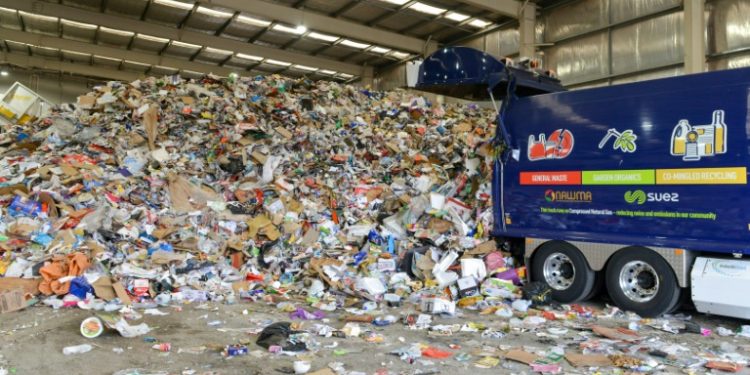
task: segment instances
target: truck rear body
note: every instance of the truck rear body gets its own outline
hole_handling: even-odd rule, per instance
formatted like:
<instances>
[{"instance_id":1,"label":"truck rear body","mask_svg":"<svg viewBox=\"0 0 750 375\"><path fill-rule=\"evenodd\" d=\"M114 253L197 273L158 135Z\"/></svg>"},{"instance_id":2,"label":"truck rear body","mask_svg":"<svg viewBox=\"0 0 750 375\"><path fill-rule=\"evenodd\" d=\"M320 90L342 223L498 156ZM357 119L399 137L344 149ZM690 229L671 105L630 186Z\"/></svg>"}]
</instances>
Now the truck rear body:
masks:
<instances>
[{"instance_id":1,"label":"truck rear body","mask_svg":"<svg viewBox=\"0 0 750 375\"><path fill-rule=\"evenodd\" d=\"M667 247L727 253L747 253L750 249L749 193L747 186L747 172L750 132L750 69L740 69L593 89L546 94L513 99L506 113L505 123L513 154L503 166L496 162L494 190L495 218L494 233L499 236L551 238L565 240Z\"/></svg>"}]
</instances>

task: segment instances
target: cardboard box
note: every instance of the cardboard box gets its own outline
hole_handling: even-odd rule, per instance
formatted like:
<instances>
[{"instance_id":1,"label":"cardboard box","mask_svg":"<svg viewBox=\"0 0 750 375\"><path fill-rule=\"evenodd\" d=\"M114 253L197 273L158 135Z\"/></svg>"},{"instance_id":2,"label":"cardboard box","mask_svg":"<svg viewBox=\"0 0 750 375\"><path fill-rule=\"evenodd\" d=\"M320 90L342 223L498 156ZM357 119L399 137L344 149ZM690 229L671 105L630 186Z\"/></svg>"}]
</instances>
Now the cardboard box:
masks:
<instances>
[{"instance_id":1,"label":"cardboard box","mask_svg":"<svg viewBox=\"0 0 750 375\"><path fill-rule=\"evenodd\" d=\"M25 301L23 289L16 289L11 291L7 291L0 293L0 314L3 314L15 311L21 310L27 306Z\"/></svg>"}]
</instances>

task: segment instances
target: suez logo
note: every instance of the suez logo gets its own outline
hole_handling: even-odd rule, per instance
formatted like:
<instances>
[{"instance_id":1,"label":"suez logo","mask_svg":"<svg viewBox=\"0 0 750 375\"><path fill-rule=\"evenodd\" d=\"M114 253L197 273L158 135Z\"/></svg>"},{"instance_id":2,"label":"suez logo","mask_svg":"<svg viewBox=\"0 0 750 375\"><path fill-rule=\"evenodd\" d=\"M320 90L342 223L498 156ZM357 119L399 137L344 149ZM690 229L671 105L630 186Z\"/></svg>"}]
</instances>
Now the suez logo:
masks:
<instances>
[{"instance_id":1,"label":"suez logo","mask_svg":"<svg viewBox=\"0 0 750 375\"><path fill-rule=\"evenodd\" d=\"M545 191L545 200L548 202L592 202L592 192L588 191L560 191L549 189Z\"/></svg>"},{"instance_id":2,"label":"suez logo","mask_svg":"<svg viewBox=\"0 0 750 375\"><path fill-rule=\"evenodd\" d=\"M624 198L627 203L632 204L636 204L641 205L647 202L679 202L679 193L661 192L645 192L642 190L626 191L624 197Z\"/></svg>"}]
</instances>

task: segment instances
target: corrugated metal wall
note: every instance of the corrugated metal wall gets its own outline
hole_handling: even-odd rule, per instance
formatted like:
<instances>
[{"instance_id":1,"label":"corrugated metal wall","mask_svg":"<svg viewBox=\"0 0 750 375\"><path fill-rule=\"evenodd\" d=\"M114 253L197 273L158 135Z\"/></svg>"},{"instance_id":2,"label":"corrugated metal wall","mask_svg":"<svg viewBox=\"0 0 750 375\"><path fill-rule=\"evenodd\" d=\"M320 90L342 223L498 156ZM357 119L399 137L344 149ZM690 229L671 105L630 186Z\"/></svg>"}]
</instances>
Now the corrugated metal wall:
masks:
<instances>
[{"instance_id":1,"label":"corrugated metal wall","mask_svg":"<svg viewBox=\"0 0 750 375\"><path fill-rule=\"evenodd\" d=\"M709 56L709 70L727 69L750 66L750 0L715 0L707 3L707 10L708 14L707 23L708 34L707 39L707 52Z\"/></svg>"},{"instance_id":2,"label":"corrugated metal wall","mask_svg":"<svg viewBox=\"0 0 750 375\"><path fill-rule=\"evenodd\" d=\"M579 0L543 11L538 21L538 27L542 43L552 43L552 47L540 47L546 67L556 71L566 85L574 87L616 83L676 75L682 73L681 65L683 60L683 34L682 30L683 14L680 0Z\"/></svg>"},{"instance_id":3,"label":"corrugated metal wall","mask_svg":"<svg viewBox=\"0 0 750 375\"><path fill-rule=\"evenodd\" d=\"M563 83L572 88L590 87L672 76L683 74L683 19L682 0L574 0L555 7L542 10L537 19L536 40L545 67L556 71ZM727 69L750 66L750 0L705 0L707 70ZM519 35L516 26L512 28L493 32L463 44L489 53L496 56L517 56L519 49ZM383 75L389 84L382 88L389 88L403 81L402 67Z\"/></svg>"},{"instance_id":4,"label":"corrugated metal wall","mask_svg":"<svg viewBox=\"0 0 750 375\"><path fill-rule=\"evenodd\" d=\"M550 46L541 45L539 49L546 67L556 71L563 82L570 87L587 87L621 83L672 76L683 74L683 13L681 0L578 0L542 11L537 23L537 43L554 45ZM707 70L727 69L750 66L750 0L706 0L706 26Z\"/></svg>"}]
</instances>

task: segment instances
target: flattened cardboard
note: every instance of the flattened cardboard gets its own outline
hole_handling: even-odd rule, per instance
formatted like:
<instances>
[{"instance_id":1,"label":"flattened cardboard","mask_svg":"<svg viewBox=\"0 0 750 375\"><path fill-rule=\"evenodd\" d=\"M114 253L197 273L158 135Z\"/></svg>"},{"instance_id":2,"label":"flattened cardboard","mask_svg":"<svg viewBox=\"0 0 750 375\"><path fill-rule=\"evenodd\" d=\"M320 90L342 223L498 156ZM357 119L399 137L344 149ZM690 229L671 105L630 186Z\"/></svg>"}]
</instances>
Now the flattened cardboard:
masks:
<instances>
[{"instance_id":1,"label":"flattened cardboard","mask_svg":"<svg viewBox=\"0 0 750 375\"><path fill-rule=\"evenodd\" d=\"M16 191L19 191L25 194L28 194L28 190L25 185L21 184L15 184L17 185L13 185L2 187L0 187L0 196L15 194Z\"/></svg>"},{"instance_id":2,"label":"flattened cardboard","mask_svg":"<svg viewBox=\"0 0 750 375\"><path fill-rule=\"evenodd\" d=\"M119 282L113 282L112 285L116 295L120 300L123 304L128 305L128 306L132 304L132 302L123 285Z\"/></svg>"},{"instance_id":3,"label":"flattened cardboard","mask_svg":"<svg viewBox=\"0 0 750 375\"><path fill-rule=\"evenodd\" d=\"M143 118L144 128L145 128L148 140L149 149L152 150L156 149L156 145L155 143L158 132L158 107L153 105L144 113Z\"/></svg>"},{"instance_id":4,"label":"flattened cardboard","mask_svg":"<svg viewBox=\"0 0 750 375\"><path fill-rule=\"evenodd\" d=\"M308 373L308 375L336 375L336 373L332 370L329 368L325 368L323 369Z\"/></svg>"},{"instance_id":5,"label":"flattened cardboard","mask_svg":"<svg viewBox=\"0 0 750 375\"><path fill-rule=\"evenodd\" d=\"M619 340L627 342L636 342L642 340L642 338L628 330L610 328L596 325L592 327L592 331L597 334L604 337L614 340Z\"/></svg>"},{"instance_id":6,"label":"flattened cardboard","mask_svg":"<svg viewBox=\"0 0 750 375\"><path fill-rule=\"evenodd\" d=\"M21 310L27 306L25 301L23 289L17 289L15 290L7 291L0 293L0 314L10 313L11 312Z\"/></svg>"},{"instance_id":7,"label":"flattened cardboard","mask_svg":"<svg viewBox=\"0 0 750 375\"><path fill-rule=\"evenodd\" d=\"M566 353L565 356L566 360L574 367L600 367L611 366L612 362L606 355L598 354L588 354Z\"/></svg>"},{"instance_id":8,"label":"flattened cardboard","mask_svg":"<svg viewBox=\"0 0 750 375\"><path fill-rule=\"evenodd\" d=\"M483 255L488 254L498 249L494 240L490 240L482 243L478 245L473 249L466 252L465 251L465 255Z\"/></svg>"},{"instance_id":9,"label":"flattened cardboard","mask_svg":"<svg viewBox=\"0 0 750 375\"><path fill-rule=\"evenodd\" d=\"M95 107L97 98L93 96L85 95L77 97L77 103L80 108L85 109L90 109Z\"/></svg>"},{"instance_id":10,"label":"flattened cardboard","mask_svg":"<svg viewBox=\"0 0 750 375\"><path fill-rule=\"evenodd\" d=\"M515 349L509 351L505 354L505 358L511 360L523 363L529 365L541 357L536 355L522 350Z\"/></svg>"},{"instance_id":11,"label":"flattened cardboard","mask_svg":"<svg viewBox=\"0 0 750 375\"><path fill-rule=\"evenodd\" d=\"M288 139L292 139L293 137L293 135L290 131L283 127L279 126L280 127L275 128L275 131L285 138Z\"/></svg>"},{"instance_id":12,"label":"flattened cardboard","mask_svg":"<svg viewBox=\"0 0 750 375\"><path fill-rule=\"evenodd\" d=\"M250 156L258 163L262 165L266 162L268 157L265 155L257 151L253 151Z\"/></svg>"},{"instance_id":13,"label":"flattened cardboard","mask_svg":"<svg viewBox=\"0 0 750 375\"><path fill-rule=\"evenodd\" d=\"M325 283L334 288L339 290L343 288L342 282L335 282L330 279L325 273L323 268L327 265L337 266L335 267L341 266L342 262L338 260L329 258L314 258L310 260L310 266L318 275Z\"/></svg>"},{"instance_id":14,"label":"flattened cardboard","mask_svg":"<svg viewBox=\"0 0 750 375\"><path fill-rule=\"evenodd\" d=\"M23 278L9 277L4 277L0 279L0 292L5 292L13 290L21 290L25 293L35 295L39 293L38 288L42 278L27 279Z\"/></svg>"},{"instance_id":15,"label":"flattened cardboard","mask_svg":"<svg viewBox=\"0 0 750 375\"><path fill-rule=\"evenodd\" d=\"M100 277L97 281L92 284L96 296L106 301L110 301L116 298L117 295L113 287L113 283L110 277Z\"/></svg>"},{"instance_id":16,"label":"flattened cardboard","mask_svg":"<svg viewBox=\"0 0 750 375\"><path fill-rule=\"evenodd\" d=\"M254 283L247 281L238 281L233 283L232 282L232 287L234 291L234 292L238 293L241 291L250 291L254 284Z\"/></svg>"}]
</instances>

